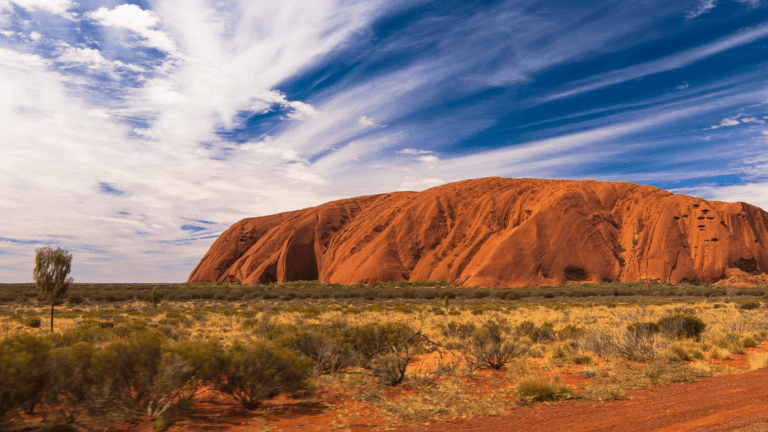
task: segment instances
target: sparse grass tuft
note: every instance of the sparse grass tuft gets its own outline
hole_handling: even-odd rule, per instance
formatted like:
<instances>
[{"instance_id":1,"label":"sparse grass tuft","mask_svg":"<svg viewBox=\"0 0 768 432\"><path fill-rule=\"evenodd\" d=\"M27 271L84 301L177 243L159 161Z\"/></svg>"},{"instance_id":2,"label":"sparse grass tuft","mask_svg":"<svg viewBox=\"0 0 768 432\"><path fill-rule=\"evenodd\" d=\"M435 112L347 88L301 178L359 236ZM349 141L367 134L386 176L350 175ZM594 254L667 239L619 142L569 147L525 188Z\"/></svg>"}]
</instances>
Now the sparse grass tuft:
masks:
<instances>
[{"instance_id":1,"label":"sparse grass tuft","mask_svg":"<svg viewBox=\"0 0 768 432\"><path fill-rule=\"evenodd\" d=\"M537 402L556 401L572 397L573 391L566 385L557 383L552 380L541 377L532 377L522 380L517 384L515 394L516 398L528 402Z\"/></svg>"}]
</instances>

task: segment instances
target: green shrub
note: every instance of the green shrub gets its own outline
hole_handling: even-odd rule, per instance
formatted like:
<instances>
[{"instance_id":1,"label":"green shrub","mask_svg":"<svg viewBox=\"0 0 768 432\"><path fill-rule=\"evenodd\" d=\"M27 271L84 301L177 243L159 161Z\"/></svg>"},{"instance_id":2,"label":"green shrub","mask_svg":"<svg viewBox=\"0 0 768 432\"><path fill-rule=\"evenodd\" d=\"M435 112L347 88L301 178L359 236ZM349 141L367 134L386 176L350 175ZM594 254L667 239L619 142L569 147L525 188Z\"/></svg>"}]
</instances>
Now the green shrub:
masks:
<instances>
[{"instance_id":1,"label":"green shrub","mask_svg":"<svg viewBox=\"0 0 768 432\"><path fill-rule=\"evenodd\" d=\"M68 297L67 298L67 303L70 305L79 305L85 302L84 298L80 295L76 293L69 293Z\"/></svg>"},{"instance_id":2,"label":"green shrub","mask_svg":"<svg viewBox=\"0 0 768 432\"><path fill-rule=\"evenodd\" d=\"M406 370L411 360L407 351L396 351L388 351L376 357L373 363L372 368L374 376L377 377L382 385L394 386L400 384L404 379Z\"/></svg>"},{"instance_id":3,"label":"green shrub","mask_svg":"<svg viewBox=\"0 0 768 432\"><path fill-rule=\"evenodd\" d=\"M646 337L646 336L658 334L660 330L658 323L648 322L637 322L627 326L628 331L635 337Z\"/></svg>"},{"instance_id":4,"label":"green shrub","mask_svg":"<svg viewBox=\"0 0 768 432\"><path fill-rule=\"evenodd\" d=\"M38 317L27 317L24 321L24 325L31 328L39 328L41 325L42 320Z\"/></svg>"},{"instance_id":5,"label":"green shrub","mask_svg":"<svg viewBox=\"0 0 768 432\"><path fill-rule=\"evenodd\" d=\"M701 335L706 328L706 324L699 318L692 314L686 313L679 313L661 318L657 323L660 332L671 338L681 339L682 338L693 338L699 340Z\"/></svg>"},{"instance_id":6,"label":"green shrub","mask_svg":"<svg viewBox=\"0 0 768 432\"><path fill-rule=\"evenodd\" d=\"M442 308L438 307L433 307L431 310L432 313L436 315L444 315L446 314L444 310Z\"/></svg>"},{"instance_id":7,"label":"green shrub","mask_svg":"<svg viewBox=\"0 0 768 432\"><path fill-rule=\"evenodd\" d=\"M568 340L575 339L581 336L584 332L584 330L571 324L569 324L560 330L556 332L556 335L559 340Z\"/></svg>"},{"instance_id":8,"label":"green shrub","mask_svg":"<svg viewBox=\"0 0 768 432\"><path fill-rule=\"evenodd\" d=\"M753 300L749 300L744 302L739 305L739 308L743 310L752 310L760 308L762 305L759 301Z\"/></svg>"},{"instance_id":9,"label":"green shrub","mask_svg":"<svg viewBox=\"0 0 768 432\"><path fill-rule=\"evenodd\" d=\"M406 323L387 322L385 323L371 323L349 329L343 336L344 341L365 357L370 358L376 353L388 347L399 346L414 333Z\"/></svg>"},{"instance_id":10,"label":"green shrub","mask_svg":"<svg viewBox=\"0 0 768 432\"><path fill-rule=\"evenodd\" d=\"M545 322L539 327L535 326L531 321L524 321L515 328L515 333L521 336L527 336L535 343L544 343L554 341L556 338L552 323Z\"/></svg>"},{"instance_id":11,"label":"green shrub","mask_svg":"<svg viewBox=\"0 0 768 432\"><path fill-rule=\"evenodd\" d=\"M126 340L111 343L100 352L96 364L95 373L105 382L109 384L110 396L124 412L132 416L139 415L148 415L151 421L166 412L183 392L186 383L193 375L193 370L179 354L165 350L165 337L157 331L139 331L134 333Z\"/></svg>"},{"instance_id":12,"label":"green shrub","mask_svg":"<svg viewBox=\"0 0 768 432\"><path fill-rule=\"evenodd\" d=\"M48 404L52 406L61 405L61 413L68 423L74 422L82 410L86 410L93 415L100 416L107 412L111 405L111 401L108 392L101 393L100 391L105 389L99 386L98 378L92 369L96 351L92 343L79 342L69 347L52 349L49 362L50 372L50 382L46 390Z\"/></svg>"},{"instance_id":13,"label":"green shrub","mask_svg":"<svg viewBox=\"0 0 768 432\"><path fill-rule=\"evenodd\" d=\"M515 396L519 399L528 402L536 402L555 401L571 397L572 391L568 386L538 377L534 377L520 381L516 387Z\"/></svg>"},{"instance_id":14,"label":"green shrub","mask_svg":"<svg viewBox=\"0 0 768 432\"><path fill-rule=\"evenodd\" d=\"M475 324L471 322L465 323L458 323L452 320L450 321L441 323L439 326L439 330L443 336L448 338L450 337L462 339L466 339L468 337L474 332L476 328Z\"/></svg>"},{"instance_id":15,"label":"green shrub","mask_svg":"<svg viewBox=\"0 0 768 432\"><path fill-rule=\"evenodd\" d=\"M579 355L573 357L573 361L575 364L584 365L592 364L593 360L591 356L587 355Z\"/></svg>"},{"instance_id":16,"label":"green shrub","mask_svg":"<svg viewBox=\"0 0 768 432\"><path fill-rule=\"evenodd\" d=\"M290 347L315 361L315 373L331 374L340 370L346 367L352 366L358 362L350 346L327 334L311 330L308 330L301 333L290 343Z\"/></svg>"},{"instance_id":17,"label":"green shrub","mask_svg":"<svg viewBox=\"0 0 768 432\"><path fill-rule=\"evenodd\" d=\"M221 374L215 386L218 390L228 395L247 409L251 410L257 408L263 400L272 398L282 393L289 393L307 388L309 375L312 368L312 361L292 350L264 341L260 341L249 346L236 341L219 359L221 367Z\"/></svg>"},{"instance_id":18,"label":"green shrub","mask_svg":"<svg viewBox=\"0 0 768 432\"><path fill-rule=\"evenodd\" d=\"M222 357L223 349L217 339L211 339L207 341L186 341L178 342L166 349L167 353L176 355L181 358L189 369L186 375L186 381L183 385L179 397L181 401L189 401L202 390L206 384L215 382L218 378L221 372L219 363L217 359ZM178 401L175 405L179 405Z\"/></svg>"},{"instance_id":19,"label":"green shrub","mask_svg":"<svg viewBox=\"0 0 768 432\"><path fill-rule=\"evenodd\" d=\"M17 409L23 409L28 413L32 413L36 405L42 401L45 388L48 383L48 369L49 345L45 339L30 335L25 333L21 333L7 338L0 342L0 421Z\"/></svg>"},{"instance_id":20,"label":"green shrub","mask_svg":"<svg viewBox=\"0 0 768 432\"><path fill-rule=\"evenodd\" d=\"M745 338L742 344L744 348L749 347L758 347L759 345L759 343L755 340L752 338Z\"/></svg>"},{"instance_id":21,"label":"green shrub","mask_svg":"<svg viewBox=\"0 0 768 432\"><path fill-rule=\"evenodd\" d=\"M64 347L73 345L79 342L84 342L94 344L109 342L120 337L125 337L134 331L128 326L116 328L112 322L105 322L90 319L80 322L76 328L60 333L52 335L52 347Z\"/></svg>"},{"instance_id":22,"label":"green shrub","mask_svg":"<svg viewBox=\"0 0 768 432\"><path fill-rule=\"evenodd\" d=\"M494 319L487 321L478 329L473 334L470 340L461 347L465 355L473 364L498 370L513 359L523 354L527 350L518 341L508 334L509 328L504 323Z\"/></svg>"}]
</instances>

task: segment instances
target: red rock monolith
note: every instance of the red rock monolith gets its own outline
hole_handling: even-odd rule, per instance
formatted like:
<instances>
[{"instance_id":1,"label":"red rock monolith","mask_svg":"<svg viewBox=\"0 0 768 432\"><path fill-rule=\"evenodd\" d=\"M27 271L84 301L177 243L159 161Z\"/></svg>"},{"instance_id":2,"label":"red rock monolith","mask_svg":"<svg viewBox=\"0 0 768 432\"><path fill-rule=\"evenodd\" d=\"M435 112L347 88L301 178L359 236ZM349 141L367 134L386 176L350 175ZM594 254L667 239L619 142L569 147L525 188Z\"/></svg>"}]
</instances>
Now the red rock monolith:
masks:
<instances>
[{"instance_id":1,"label":"red rock monolith","mask_svg":"<svg viewBox=\"0 0 768 432\"><path fill-rule=\"evenodd\" d=\"M299 211L241 220L229 228L213 244L189 277L190 282L208 281L241 282L249 284L317 279L323 282L347 284L398 280L421 281L446 281L464 286L501 287L554 285L574 281L631 281L658 279L674 283L686 280L710 282L723 278L732 267L748 273L768 272L768 213L747 203L723 203L669 192L653 187L621 182L486 178L448 184L421 192L401 192L341 200Z\"/></svg>"}]
</instances>

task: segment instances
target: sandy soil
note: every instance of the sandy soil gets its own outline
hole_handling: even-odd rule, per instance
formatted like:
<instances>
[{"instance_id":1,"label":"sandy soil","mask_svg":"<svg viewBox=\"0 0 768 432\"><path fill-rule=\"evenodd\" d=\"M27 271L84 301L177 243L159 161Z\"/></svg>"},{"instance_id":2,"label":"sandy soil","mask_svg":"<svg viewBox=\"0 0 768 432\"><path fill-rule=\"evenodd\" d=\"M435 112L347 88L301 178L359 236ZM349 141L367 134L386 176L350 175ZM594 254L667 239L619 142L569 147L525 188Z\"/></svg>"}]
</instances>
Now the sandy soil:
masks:
<instances>
[{"instance_id":1,"label":"sandy soil","mask_svg":"<svg viewBox=\"0 0 768 432\"><path fill-rule=\"evenodd\" d=\"M395 429L401 432L454 430L483 432L498 431L727 431L747 426L768 422L768 369L719 376L689 383L679 383L664 387L627 391L629 399L602 402L574 400L553 404L538 404L513 408L510 414L504 416L476 418L449 422L439 422ZM357 401L336 395L323 401L296 401L284 399L265 404L264 409L251 413L223 400L202 397L195 414L186 420L179 421L170 429L174 431L216 431L239 432L263 430L296 430L307 431L346 430L371 430L383 425L374 410ZM342 409L346 420L343 425L333 422Z\"/></svg>"},{"instance_id":2,"label":"sandy soil","mask_svg":"<svg viewBox=\"0 0 768 432\"><path fill-rule=\"evenodd\" d=\"M599 402L571 401L553 405L539 405L517 408L509 415L500 417L472 419L446 423L436 423L415 428L400 428L402 432L415 430L436 431L450 430L463 431L665 431L725 431L757 423L768 422L768 369L739 374L725 375L689 383L682 383L646 390L628 391L629 400Z\"/></svg>"}]
</instances>

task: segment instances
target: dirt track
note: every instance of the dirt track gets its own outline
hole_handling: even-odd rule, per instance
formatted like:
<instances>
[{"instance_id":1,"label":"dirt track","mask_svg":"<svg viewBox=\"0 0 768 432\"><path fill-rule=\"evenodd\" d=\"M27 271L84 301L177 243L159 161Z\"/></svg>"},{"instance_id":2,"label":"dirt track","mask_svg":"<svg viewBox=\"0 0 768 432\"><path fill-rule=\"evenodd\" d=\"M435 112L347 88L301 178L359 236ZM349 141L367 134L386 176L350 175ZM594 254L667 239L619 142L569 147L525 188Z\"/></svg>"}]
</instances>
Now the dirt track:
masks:
<instances>
[{"instance_id":1,"label":"dirt track","mask_svg":"<svg viewBox=\"0 0 768 432\"><path fill-rule=\"evenodd\" d=\"M597 402L573 401L552 405L539 405L523 407L506 416L491 418L481 418L444 423L435 423L417 428L400 429L404 432L417 430L438 431L452 430L461 431L618 431L726 431L753 424L768 421L768 370L764 370L721 376L690 383L682 383L656 388L652 391L640 390L628 392L632 398L628 400Z\"/></svg>"}]
</instances>

